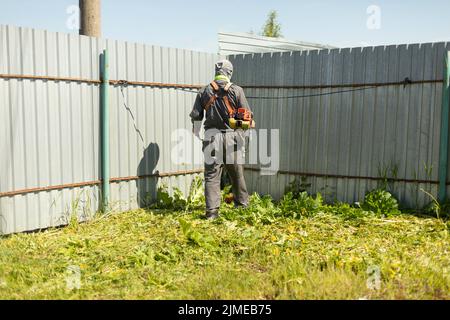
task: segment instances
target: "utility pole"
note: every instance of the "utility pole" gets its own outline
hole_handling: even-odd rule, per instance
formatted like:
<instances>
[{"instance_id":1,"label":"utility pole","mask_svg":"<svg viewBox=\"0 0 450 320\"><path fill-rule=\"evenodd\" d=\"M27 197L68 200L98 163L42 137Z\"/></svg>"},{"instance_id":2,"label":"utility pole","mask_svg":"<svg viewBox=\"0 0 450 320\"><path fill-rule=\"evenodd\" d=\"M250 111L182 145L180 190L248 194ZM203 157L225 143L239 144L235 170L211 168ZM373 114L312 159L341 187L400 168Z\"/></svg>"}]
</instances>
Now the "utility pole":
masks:
<instances>
[{"instance_id":1,"label":"utility pole","mask_svg":"<svg viewBox=\"0 0 450 320\"><path fill-rule=\"evenodd\" d=\"M101 0L79 0L80 14L80 35L84 35L94 37L101 37Z\"/></svg>"}]
</instances>

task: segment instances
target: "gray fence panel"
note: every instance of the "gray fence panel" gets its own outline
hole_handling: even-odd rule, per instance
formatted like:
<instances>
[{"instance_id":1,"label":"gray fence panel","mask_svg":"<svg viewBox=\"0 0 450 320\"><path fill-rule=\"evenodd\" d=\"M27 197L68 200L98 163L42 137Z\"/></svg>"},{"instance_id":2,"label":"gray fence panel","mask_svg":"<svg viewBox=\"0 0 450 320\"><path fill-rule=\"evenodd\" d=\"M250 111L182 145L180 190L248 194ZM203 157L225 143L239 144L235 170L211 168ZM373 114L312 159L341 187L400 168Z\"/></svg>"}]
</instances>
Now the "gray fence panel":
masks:
<instances>
[{"instance_id":1,"label":"gray fence panel","mask_svg":"<svg viewBox=\"0 0 450 320\"><path fill-rule=\"evenodd\" d=\"M367 191L381 184L371 179L327 178L319 175L374 177L438 181L439 138L442 86L439 82L405 86L389 86L328 96L314 96L306 98L265 100L250 100L259 128L280 129L280 169L294 173L263 177L256 171L245 171L250 190L281 197L287 184L299 176L295 172L308 173L312 192L322 192L329 201L361 201ZM99 137L99 85L78 82L6 79L1 78L0 86L0 193L19 190L91 182L89 186L67 188L0 197L0 233L10 233L49 227L67 223L72 214L86 219L98 209L99 189L96 183L100 178ZM109 49L111 79L119 80L190 84L207 84L213 75L213 65L218 55L21 28L0 26L0 74L34 75L94 79L99 79L99 55L105 47ZM161 178L151 177L135 180L136 176L200 169L203 165L192 163L198 152L181 164L173 162L172 150L177 141L172 133L181 128L190 129L189 114L196 94L170 88L131 86L121 87L111 86L110 98L111 118L111 176L121 181L112 183L112 197L115 210L137 209L140 197L154 198L157 186L163 183L186 192L194 175ZM234 82L243 85L319 85L400 81L407 77L413 80L442 80L444 52L450 48L447 43L429 44L240 55L230 57L235 66ZM437 194L437 184L395 182L388 185L403 203L412 207L420 207L431 199L420 189ZM307 95L327 92L331 89L254 88L245 90L248 96L268 96ZM193 139L183 141L193 146Z\"/></svg>"},{"instance_id":2,"label":"gray fence panel","mask_svg":"<svg viewBox=\"0 0 450 320\"><path fill-rule=\"evenodd\" d=\"M1 138L1 192L98 180L97 161L98 137L94 134L98 121L89 123L89 119L98 118L98 109L91 104L98 101L99 92L96 86L85 84L44 81L0 79L4 101L0 107L2 111L2 124L5 134ZM98 58L93 62L89 57L89 52L82 56L79 51L91 44L88 38L6 26L0 29L2 47L1 66L0 73L11 74L68 77L91 77L93 73L87 74L81 70L92 70ZM0 198L0 204L2 219L2 233L8 233L42 228L66 223L73 208L81 216L85 216L90 209L96 210L97 202L96 186L26 194Z\"/></svg>"},{"instance_id":3,"label":"gray fence panel","mask_svg":"<svg viewBox=\"0 0 450 320\"><path fill-rule=\"evenodd\" d=\"M87 83L56 81L0 79L0 193L28 189L96 181L100 180L99 111L99 85ZM0 74L10 74L66 77L99 80L99 55L106 47L110 54L110 79L120 80L188 84L205 84L212 80L216 55L184 50L152 46L23 28L0 26ZM158 178L133 179L137 176L202 168L202 164L194 164L191 158L185 164L175 165L171 159L173 131L182 128L190 130L191 126L188 115L195 99L195 93L167 88L128 86L123 89L123 97L119 86L110 86L111 178L130 178L125 181L111 183L111 197L115 211L138 208L138 197L155 197L157 186L163 183L187 192L194 175ZM99 185L94 185L0 197L0 233L12 233L49 227L67 223L73 214L85 219L97 211L99 204ZM135 128L131 113L124 107L124 101L133 114L136 126L142 135L142 140ZM186 140L185 144L193 144L193 139Z\"/></svg>"},{"instance_id":4,"label":"gray fence panel","mask_svg":"<svg viewBox=\"0 0 450 320\"><path fill-rule=\"evenodd\" d=\"M250 99L259 128L280 129L280 171L306 173L312 186L311 192L322 192L329 201L337 200L351 202L362 200L366 192L380 186L381 181L371 179L335 178L320 176L329 175L438 181L438 173L440 118L442 83L424 83L405 86L400 85L384 86L373 89L330 95L293 99L262 100ZM420 44L358 48L229 56L235 66L234 82L242 86L291 85L302 86L361 83L381 83L402 81L407 77L412 80L442 80L444 52L450 48L448 43ZM418 209L432 199L421 190L437 195L437 183L416 183L398 181L387 185L404 205ZM261 177L259 172L247 170L246 174L250 190L279 196L283 194L286 185L299 175L280 174L270 177ZM314 89L250 88L245 90L248 96L271 96L308 95L343 89Z\"/></svg>"}]
</instances>

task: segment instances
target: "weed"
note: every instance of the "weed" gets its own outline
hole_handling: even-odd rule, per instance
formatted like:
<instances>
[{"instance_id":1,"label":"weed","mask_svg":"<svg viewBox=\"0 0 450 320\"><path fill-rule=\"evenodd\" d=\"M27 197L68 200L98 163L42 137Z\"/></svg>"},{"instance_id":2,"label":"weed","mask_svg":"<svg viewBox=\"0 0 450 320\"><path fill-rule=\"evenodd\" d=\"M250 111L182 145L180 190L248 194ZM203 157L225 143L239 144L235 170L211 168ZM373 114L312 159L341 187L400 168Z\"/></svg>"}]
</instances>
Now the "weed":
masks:
<instances>
[{"instance_id":1,"label":"weed","mask_svg":"<svg viewBox=\"0 0 450 320\"><path fill-rule=\"evenodd\" d=\"M399 167L398 164L393 161L390 161L390 163L386 164L379 163L378 168L378 176L382 179L378 186L378 189L393 191L394 189L394 181L398 176Z\"/></svg>"},{"instance_id":2,"label":"weed","mask_svg":"<svg viewBox=\"0 0 450 320\"><path fill-rule=\"evenodd\" d=\"M189 194L186 200L186 210L192 210L199 209L204 207L205 200L203 184L203 180L198 176L193 179L193 180L191 184Z\"/></svg>"},{"instance_id":3,"label":"weed","mask_svg":"<svg viewBox=\"0 0 450 320\"><path fill-rule=\"evenodd\" d=\"M182 231L185 237L192 243L204 248L211 249L214 247L212 238L204 235L195 229L192 224L181 218L177 221L179 221L181 228Z\"/></svg>"},{"instance_id":4,"label":"weed","mask_svg":"<svg viewBox=\"0 0 450 320\"><path fill-rule=\"evenodd\" d=\"M286 195L288 193L292 193L294 198L295 198L299 197L301 193L306 192L311 187L311 183L307 182L307 176L303 176L299 179L301 180L295 179L286 187L285 191Z\"/></svg>"},{"instance_id":5,"label":"weed","mask_svg":"<svg viewBox=\"0 0 450 320\"><path fill-rule=\"evenodd\" d=\"M432 194L428 192L423 189L420 190L429 196L432 200L430 203L423 208L423 212L430 215L434 216L438 219L446 218L450 217L450 203L448 200L441 204Z\"/></svg>"},{"instance_id":6,"label":"weed","mask_svg":"<svg viewBox=\"0 0 450 320\"><path fill-rule=\"evenodd\" d=\"M304 216L312 215L316 213L321 210L323 203L322 197L320 193L317 194L315 198L311 196L306 192L301 192L296 199L293 193L288 193L282 198L279 204L279 208L280 210L278 214L287 217L298 218Z\"/></svg>"},{"instance_id":7,"label":"weed","mask_svg":"<svg viewBox=\"0 0 450 320\"><path fill-rule=\"evenodd\" d=\"M366 194L364 201L362 205L362 208L367 211L371 211L377 214L386 216L399 214L400 212L398 209L398 202L390 192L380 189L376 189Z\"/></svg>"},{"instance_id":8,"label":"weed","mask_svg":"<svg viewBox=\"0 0 450 320\"><path fill-rule=\"evenodd\" d=\"M171 195L166 185L162 184L164 185L159 186L157 190L157 198L155 203L150 206L152 208L164 209L183 210L185 209L188 203L184 196L182 192L179 188L173 188L173 194Z\"/></svg>"}]
</instances>

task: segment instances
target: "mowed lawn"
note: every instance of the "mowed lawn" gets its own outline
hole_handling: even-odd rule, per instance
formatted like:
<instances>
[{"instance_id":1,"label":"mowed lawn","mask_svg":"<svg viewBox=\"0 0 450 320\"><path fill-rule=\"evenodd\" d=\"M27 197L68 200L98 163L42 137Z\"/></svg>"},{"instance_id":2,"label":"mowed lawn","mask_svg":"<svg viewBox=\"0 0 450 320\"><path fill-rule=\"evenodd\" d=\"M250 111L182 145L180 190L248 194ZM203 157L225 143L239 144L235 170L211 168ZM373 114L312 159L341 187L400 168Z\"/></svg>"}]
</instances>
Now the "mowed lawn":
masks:
<instances>
[{"instance_id":1,"label":"mowed lawn","mask_svg":"<svg viewBox=\"0 0 450 320\"><path fill-rule=\"evenodd\" d=\"M82 224L75 222L64 228L28 234L18 234L0 239L0 298L5 299L450 299L450 254L449 223L432 217L418 217L404 213L388 217L361 212L357 215L339 214L339 210L348 210L348 206L319 208L313 215L306 212L299 216L269 215L272 205L259 205L256 210L243 212L229 209L221 219L212 222L201 219L201 211L141 210L103 216Z\"/></svg>"}]
</instances>

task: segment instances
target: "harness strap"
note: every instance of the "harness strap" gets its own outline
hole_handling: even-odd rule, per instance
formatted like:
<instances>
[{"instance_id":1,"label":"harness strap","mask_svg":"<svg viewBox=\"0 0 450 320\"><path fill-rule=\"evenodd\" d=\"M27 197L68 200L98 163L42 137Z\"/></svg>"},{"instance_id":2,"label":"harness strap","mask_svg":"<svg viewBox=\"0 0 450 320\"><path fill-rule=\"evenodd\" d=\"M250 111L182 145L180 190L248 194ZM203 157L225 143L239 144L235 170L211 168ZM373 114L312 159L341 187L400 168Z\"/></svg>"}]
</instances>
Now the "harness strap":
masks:
<instances>
[{"instance_id":1,"label":"harness strap","mask_svg":"<svg viewBox=\"0 0 450 320\"><path fill-rule=\"evenodd\" d=\"M219 91L220 88L219 88L218 84L214 81L213 81L210 83L214 90L215 91Z\"/></svg>"},{"instance_id":2,"label":"harness strap","mask_svg":"<svg viewBox=\"0 0 450 320\"><path fill-rule=\"evenodd\" d=\"M219 97L217 93L220 89L219 85L214 81L213 81L209 84L212 86L214 93L204 107L204 108L207 112L208 110L214 103ZM227 95L226 95L222 97L222 98L227 108L227 112L231 118L235 113L235 111L231 104L229 99ZM227 92L231 88L232 84L230 81L224 88L225 92Z\"/></svg>"},{"instance_id":3,"label":"harness strap","mask_svg":"<svg viewBox=\"0 0 450 320\"><path fill-rule=\"evenodd\" d=\"M207 112L213 103L214 105L214 101L215 102L217 98L216 94L214 94L214 96L213 94L207 103L204 107L204 108Z\"/></svg>"},{"instance_id":4,"label":"harness strap","mask_svg":"<svg viewBox=\"0 0 450 320\"><path fill-rule=\"evenodd\" d=\"M225 91L228 92L232 85L231 81L230 83L229 81L226 86L224 88Z\"/></svg>"},{"instance_id":5,"label":"harness strap","mask_svg":"<svg viewBox=\"0 0 450 320\"><path fill-rule=\"evenodd\" d=\"M233 117L235 112L234 108L232 107L230 102L228 98L228 96L224 96L223 99L227 108L228 113L230 117Z\"/></svg>"},{"instance_id":6,"label":"harness strap","mask_svg":"<svg viewBox=\"0 0 450 320\"><path fill-rule=\"evenodd\" d=\"M213 81L209 84L212 86L214 92L210 99L209 100L204 107L204 108L207 112L208 110L211 106L216 100L218 97L216 92L219 90L219 87L215 81Z\"/></svg>"}]
</instances>

